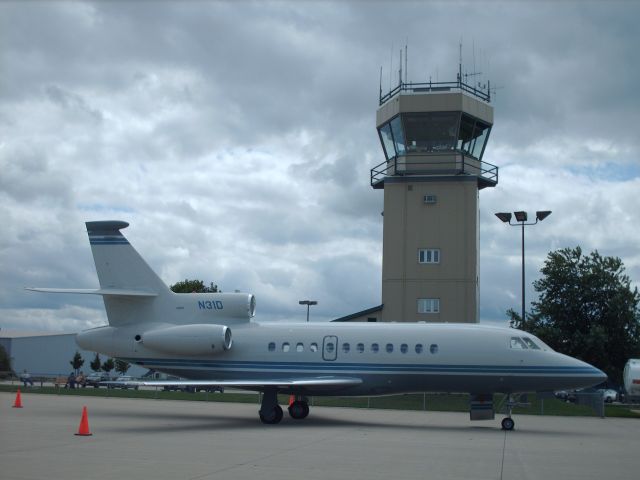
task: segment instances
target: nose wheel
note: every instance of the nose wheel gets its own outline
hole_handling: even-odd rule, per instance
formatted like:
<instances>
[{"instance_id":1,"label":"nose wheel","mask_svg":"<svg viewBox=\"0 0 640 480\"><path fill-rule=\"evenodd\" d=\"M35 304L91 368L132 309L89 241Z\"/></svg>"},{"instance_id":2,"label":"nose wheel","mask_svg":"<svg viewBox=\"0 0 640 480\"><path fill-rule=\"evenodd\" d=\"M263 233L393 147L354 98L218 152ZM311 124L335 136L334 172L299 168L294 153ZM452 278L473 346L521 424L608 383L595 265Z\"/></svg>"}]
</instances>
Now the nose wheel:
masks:
<instances>
[{"instance_id":1,"label":"nose wheel","mask_svg":"<svg viewBox=\"0 0 640 480\"><path fill-rule=\"evenodd\" d=\"M502 420L501 424L502 430L509 431L513 430L515 425L514 421L511 417L507 417Z\"/></svg>"}]
</instances>

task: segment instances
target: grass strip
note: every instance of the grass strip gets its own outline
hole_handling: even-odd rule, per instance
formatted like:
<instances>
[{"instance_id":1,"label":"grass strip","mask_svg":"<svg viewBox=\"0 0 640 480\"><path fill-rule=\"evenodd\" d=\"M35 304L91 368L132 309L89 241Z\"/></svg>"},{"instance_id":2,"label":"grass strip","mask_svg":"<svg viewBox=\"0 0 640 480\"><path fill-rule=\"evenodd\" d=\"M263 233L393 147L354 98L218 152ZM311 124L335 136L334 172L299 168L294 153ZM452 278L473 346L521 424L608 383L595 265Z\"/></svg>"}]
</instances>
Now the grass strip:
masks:
<instances>
[{"instance_id":1,"label":"grass strip","mask_svg":"<svg viewBox=\"0 0 640 480\"><path fill-rule=\"evenodd\" d=\"M310 406L383 409L464 412L469 411L469 394L428 394L416 393L375 397L310 397ZM236 393L232 391L210 393L204 392L191 393L178 391L118 389L97 388L68 389L43 386L20 389L23 394L50 394L62 396L87 396L170 400L223 402L259 404L261 396L257 393ZM553 398L540 399L535 395L529 395L530 407L514 407L513 414L572 416L595 416L594 411L589 407L566 402ZM640 418L640 414L625 405L612 405L606 404L605 409L605 417ZM0 392L16 392L19 385L0 385ZM503 399L503 394L495 394L493 403L497 407ZM281 394L278 401L283 405L287 405L289 397Z\"/></svg>"}]
</instances>

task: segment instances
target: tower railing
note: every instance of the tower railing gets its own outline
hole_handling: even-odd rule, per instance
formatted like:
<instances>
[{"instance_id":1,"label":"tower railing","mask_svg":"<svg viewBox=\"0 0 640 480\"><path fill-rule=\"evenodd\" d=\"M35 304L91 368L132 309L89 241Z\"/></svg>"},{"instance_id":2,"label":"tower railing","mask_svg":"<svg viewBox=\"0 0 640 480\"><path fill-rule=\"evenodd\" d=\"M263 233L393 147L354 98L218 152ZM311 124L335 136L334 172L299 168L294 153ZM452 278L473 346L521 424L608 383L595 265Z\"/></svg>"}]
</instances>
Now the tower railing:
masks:
<instances>
[{"instance_id":1,"label":"tower railing","mask_svg":"<svg viewBox=\"0 0 640 480\"><path fill-rule=\"evenodd\" d=\"M427 159L422 156L415 156L410 155L394 157L379 164L372 168L370 172L370 183L373 188L380 188L383 184L385 177L410 175L415 176L447 176L462 175L477 176L480 189L498 184L498 167L494 165L463 154L456 154L454 158L450 155L439 158L432 156Z\"/></svg>"},{"instance_id":2,"label":"tower railing","mask_svg":"<svg viewBox=\"0 0 640 480\"><path fill-rule=\"evenodd\" d=\"M380 90L379 101L379 105L381 106L396 95L404 91L414 93L441 93L449 91L459 91L467 93L474 96L479 99L489 103L491 98L490 93L490 87L485 91L467 84L460 80L453 82L442 82L408 83L401 82L384 96Z\"/></svg>"}]
</instances>

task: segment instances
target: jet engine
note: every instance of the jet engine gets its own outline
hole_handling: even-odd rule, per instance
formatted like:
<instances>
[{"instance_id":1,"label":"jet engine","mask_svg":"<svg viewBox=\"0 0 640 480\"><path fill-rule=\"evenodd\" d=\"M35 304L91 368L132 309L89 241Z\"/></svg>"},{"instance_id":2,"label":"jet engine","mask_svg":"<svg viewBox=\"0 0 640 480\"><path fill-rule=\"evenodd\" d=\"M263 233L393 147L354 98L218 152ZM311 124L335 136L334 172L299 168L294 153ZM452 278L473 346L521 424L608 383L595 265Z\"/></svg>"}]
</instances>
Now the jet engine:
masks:
<instances>
[{"instance_id":1,"label":"jet engine","mask_svg":"<svg viewBox=\"0 0 640 480\"><path fill-rule=\"evenodd\" d=\"M142 334L140 340L144 347L164 353L182 355L215 355L230 349L232 345L232 332L227 326L207 324L192 324L186 325L174 326L151 330Z\"/></svg>"}]
</instances>

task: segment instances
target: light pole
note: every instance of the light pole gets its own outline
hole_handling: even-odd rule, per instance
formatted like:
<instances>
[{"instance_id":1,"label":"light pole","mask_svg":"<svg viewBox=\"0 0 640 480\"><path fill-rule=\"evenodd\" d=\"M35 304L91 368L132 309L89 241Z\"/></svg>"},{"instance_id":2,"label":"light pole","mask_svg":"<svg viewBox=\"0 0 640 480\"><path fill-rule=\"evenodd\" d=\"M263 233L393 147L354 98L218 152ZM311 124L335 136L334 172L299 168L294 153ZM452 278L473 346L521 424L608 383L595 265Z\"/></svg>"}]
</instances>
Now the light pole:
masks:
<instances>
[{"instance_id":1,"label":"light pole","mask_svg":"<svg viewBox=\"0 0 640 480\"><path fill-rule=\"evenodd\" d=\"M315 305L317 305L318 302L317 301L309 300L302 300L298 302L301 305L306 305L307 307L307 322L309 322L309 312L310 306Z\"/></svg>"},{"instance_id":2,"label":"light pole","mask_svg":"<svg viewBox=\"0 0 640 480\"><path fill-rule=\"evenodd\" d=\"M518 211L513 213L517 222L511 223L512 214L501 212L495 214L501 221L511 226L521 226L522 232L522 270L521 274L522 280L522 299L521 318L523 323L525 319L525 237L524 233L525 231L524 227L527 226L534 225L548 217L553 212L549 211L536 211L536 221L531 223L526 223L528 219L527 212L523 211Z\"/></svg>"}]
</instances>

